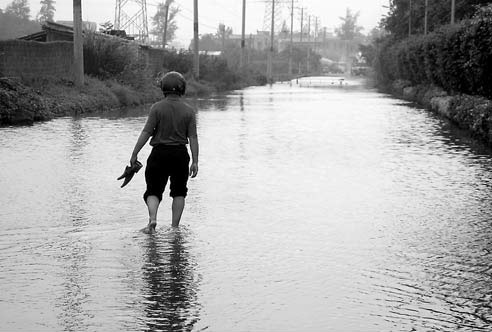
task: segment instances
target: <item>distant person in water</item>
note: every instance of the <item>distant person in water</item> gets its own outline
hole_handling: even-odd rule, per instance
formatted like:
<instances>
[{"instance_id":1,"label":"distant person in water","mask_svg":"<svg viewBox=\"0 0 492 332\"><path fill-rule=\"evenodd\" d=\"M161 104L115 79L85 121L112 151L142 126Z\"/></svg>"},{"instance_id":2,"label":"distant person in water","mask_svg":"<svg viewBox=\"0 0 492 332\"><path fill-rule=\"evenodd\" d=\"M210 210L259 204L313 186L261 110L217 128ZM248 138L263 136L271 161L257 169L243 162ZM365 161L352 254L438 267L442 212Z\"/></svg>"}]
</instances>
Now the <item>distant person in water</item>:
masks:
<instances>
[{"instance_id":1,"label":"distant person in water","mask_svg":"<svg viewBox=\"0 0 492 332\"><path fill-rule=\"evenodd\" d=\"M149 233L155 231L158 210L166 184L170 179L170 195L172 199L172 227L178 227L184 209L187 192L187 183L189 175L193 178L198 174L198 160L199 148L196 125L196 116L193 108L181 100L186 90L186 82L183 76L177 72L169 72L162 77L160 85L165 98L151 106L147 121L137 141L130 159L130 164L134 165L137 161L138 153L151 137L150 144L153 148L148 158L145 172L146 190L143 197L148 207L149 219L148 225L142 231ZM192 156L192 162L189 166L190 158L186 147L189 142Z\"/></svg>"}]
</instances>

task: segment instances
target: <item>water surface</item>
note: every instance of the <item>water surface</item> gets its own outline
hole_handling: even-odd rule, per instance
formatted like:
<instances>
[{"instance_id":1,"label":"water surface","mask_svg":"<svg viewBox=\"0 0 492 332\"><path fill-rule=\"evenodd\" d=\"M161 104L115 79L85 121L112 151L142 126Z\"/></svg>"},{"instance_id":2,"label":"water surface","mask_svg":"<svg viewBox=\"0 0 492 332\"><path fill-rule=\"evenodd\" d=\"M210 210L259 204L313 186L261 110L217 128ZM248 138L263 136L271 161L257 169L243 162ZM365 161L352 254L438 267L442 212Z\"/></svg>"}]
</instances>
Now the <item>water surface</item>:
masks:
<instances>
[{"instance_id":1,"label":"water surface","mask_svg":"<svg viewBox=\"0 0 492 332\"><path fill-rule=\"evenodd\" d=\"M279 84L268 87L255 87L209 98L189 101L199 109L198 120L201 153L199 177L190 180L187 205L179 231L170 228L170 200L167 196L160 208L157 233L151 237L138 232L148 220L142 196L145 187L142 171L122 190L115 178L122 172L145 120L147 109L136 109L100 117L62 118L28 127L0 127L0 330L11 331L460 331L489 331L492 327L492 253L492 181L492 151L437 116L350 81L343 84L318 84ZM138 159L145 161L151 149L145 146Z\"/></svg>"}]
</instances>

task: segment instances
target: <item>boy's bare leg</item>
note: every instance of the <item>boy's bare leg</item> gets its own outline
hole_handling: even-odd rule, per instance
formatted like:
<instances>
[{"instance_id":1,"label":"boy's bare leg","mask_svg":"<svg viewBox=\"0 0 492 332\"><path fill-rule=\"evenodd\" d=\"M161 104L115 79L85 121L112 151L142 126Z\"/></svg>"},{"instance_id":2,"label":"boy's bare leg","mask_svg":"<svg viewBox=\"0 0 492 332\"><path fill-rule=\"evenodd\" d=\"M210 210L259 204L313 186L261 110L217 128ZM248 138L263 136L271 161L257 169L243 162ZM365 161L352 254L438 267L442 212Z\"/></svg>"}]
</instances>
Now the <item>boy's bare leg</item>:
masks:
<instances>
[{"instance_id":1,"label":"boy's bare leg","mask_svg":"<svg viewBox=\"0 0 492 332\"><path fill-rule=\"evenodd\" d=\"M148 208L149 218L149 223L145 229L143 230L147 229L147 232L151 232L155 230L156 225L156 221L158 209L160 202L157 196L148 196L146 202Z\"/></svg>"},{"instance_id":2,"label":"boy's bare leg","mask_svg":"<svg viewBox=\"0 0 492 332\"><path fill-rule=\"evenodd\" d=\"M172 227L178 227L180 222L181 217L184 209L185 203L185 199L183 196L173 197L172 208Z\"/></svg>"}]
</instances>

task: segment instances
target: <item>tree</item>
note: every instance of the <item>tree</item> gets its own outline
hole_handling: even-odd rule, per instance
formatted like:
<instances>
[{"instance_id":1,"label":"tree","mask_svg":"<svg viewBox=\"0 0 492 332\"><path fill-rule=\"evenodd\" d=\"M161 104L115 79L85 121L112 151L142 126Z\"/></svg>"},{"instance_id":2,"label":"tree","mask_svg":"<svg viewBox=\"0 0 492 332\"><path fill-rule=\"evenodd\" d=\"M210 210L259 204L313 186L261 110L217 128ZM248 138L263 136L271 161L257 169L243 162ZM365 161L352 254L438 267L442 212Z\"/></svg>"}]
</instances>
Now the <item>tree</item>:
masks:
<instances>
[{"instance_id":1,"label":"tree","mask_svg":"<svg viewBox=\"0 0 492 332\"><path fill-rule=\"evenodd\" d=\"M388 15L380 22L380 26L397 38L399 39L407 37L409 32L409 26L410 0L391 0ZM443 25L450 23L451 11L451 1L447 0L433 0L428 2L428 31L432 31ZM456 5L455 16L457 21L469 18L474 14L478 6L484 5L490 3L490 0L456 0ZM411 17L412 34L419 34L424 33L425 1L412 0Z\"/></svg>"},{"instance_id":2,"label":"tree","mask_svg":"<svg viewBox=\"0 0 492 332\"><path fill-rule=\"evenodd\" d=\"M14 0L6 7L5 12L7 14L9 14L22 19L25 20L29 20L30 14L30 9L28 5L28 0Z\"/></svg>"},{"instance_id":3,"label":"tree","mask_svg":"<svg viewBox=\"0 0 492 332\"><path fill-rule=\"evenodd\" d=\"M368 66L373 66L375 60L377 55L377 46L381 41L387 34L386 30L376 27L369 32L366 38L366 42L359 45L359 49L361 56L365 61Z\"/></svg>"},{"instance_id":4,"label":"tree","mask_svg":"<svg viewBox=\"0 0 492 332\"><path fill-rule=\"evenodd\" d=\"M41 31L41 25L37 22L23 19L11 14L8 14L0 10L0 40L11 39L17 38L23 36L37 32Z\"/></svg>"},{"instance_id":5,"label":"tree","mask_svg":"<svg viewBox=\"0 0 492 332\"><path fill-rule=\"evenodd\" d=\"M362 33L363 27L357 25L357 21L359 16L359 12L353 14L349 8L347 8L345 17L339 17L342 21L341 25L335 29L335 32L338 37L343 40L352 40L358 37L362 37Z\"/></svg>"},{"instance_id":6,"label":"tree","mask_svg":"<svg viewBox=\"0 0 492 332\"><path fill-rule=\"evenodd\" d=\"M166 3L159 3L157 7L157 12L152 18L152 24L153 28L151 33L159 38L162 38L165 29L166 15L166 5L169 5L168 16L167 20L166 43L170 42L174 40L177 28L176 16L180 11L179 6L173 6L172 4L175 0L167 0Z\"/></svg>"},{"instance_id":7,"label":"tree","mask_svg":"<svg viewBox=\"0 0 492 332\"><path fill-rule=\"evenodd\" d=\"M288 36L290 33L290 29L287 25L287 22L284 20L282 24L282 26L280 30L280 34L284 36Z\"/></svg>"},{"instance_id":8,"label":"tree","mask_svg":"<svg viewBox=\"0 0 492 332\"><path fill-rule=\"evenodd\" d=\"M40 2L41 6L40 10L37 16L37 20L40 22L44 22L48 21L52 22L54 18L54 13L56 10L54 6L55 2L54 0L41 0Z\"/></svg>"},{"instance_id":9,"label":"tree","mask_svg":"<svg viewBox=\"0 0 492 332\"><path fill-rule=\"evenodd\" d=\"M220 23L217 30L216 34L217 38L221 41L222 51L226 50L225 49L225 40L227 39L232 35L233 31L231 27L227 27L222 23Z\"/></svg>"}]
</instances>

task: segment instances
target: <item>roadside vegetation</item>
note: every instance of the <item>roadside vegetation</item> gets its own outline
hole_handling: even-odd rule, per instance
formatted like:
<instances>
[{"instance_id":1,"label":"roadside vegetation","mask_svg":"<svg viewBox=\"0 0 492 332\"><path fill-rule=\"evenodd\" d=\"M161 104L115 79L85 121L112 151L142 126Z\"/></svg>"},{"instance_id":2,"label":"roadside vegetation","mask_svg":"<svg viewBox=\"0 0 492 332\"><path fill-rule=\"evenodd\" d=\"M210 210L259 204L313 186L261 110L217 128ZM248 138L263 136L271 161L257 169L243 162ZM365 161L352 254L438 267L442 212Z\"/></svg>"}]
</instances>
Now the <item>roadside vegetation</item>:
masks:
<instances>
[{"instance_id":1,"label":"roadside vegetation","mask_svg":"<svg viewBox=\"0 0 492 332\"><path fill-rule=\"evenodd\" d=\"M24 78L17 80L2 78L0 83L0 124L31 123L35 121L50 119L57 116L98 112L114 108L133 106L154 102L163 97L158 85L158 78L162 73L173 70L183 73L188 81L187 95L204 95L222 91L242 88L246 86L266 84L266 77L260 72L250 68L242 69L233 69L224 57L200 55L200 81L195 81L192 74L193 62L193 53L189 51L179 51L171 50L163 52L162 69L159 73L147 68L138 51L138 45L113 37L105 37L95 33L87 33L84 40L84 63L86 82L82 88L75 87L71 81L49 78Z\"/></svg>"},{"instance_id":2,"label":"roadside vegetation","mask_svg":"<svg viewBox=\"0 0 492 332\"><path fill-rule=\"evenodd\" d=\"M158 85L158 78L162 73L173 70L183 73L188 81L187 95L201 95L240 88L251 85L266 84L266 78L262 73L249 69L232 69L224 58L204 55L200 56L200 81L196 81L192 78L193 54L188 51L165 51L162 60L162 71L154 72L148 68L140 57L137 45L114 37L105 37L95 33L87 33L84 39L84 51L85 85L80 88L75 87L71 81L49 78L24 78L20 81L4 78L0 79L0 124L29 123L40 120L44 120L63 115L89 113L103 111L114 108L133 106L154 102L163 97Z\"/></svg>"},{"instance_id":3,"label":"roadside vegetation","mask_svg":"<svg viewBox=\"0 0 492 332\"><path fill-rule=\"evenodd\" d=\"M384 90L403 98L420 104L450 119L461 127L469 130L477 137L492 145L492 52L492 5L490 1L472 0L456 0L455 24L450 24L451 11L448 0L434 0L428 9L427 31L425 31L425 20L424 9L420 4L412 9L412 26L408 21L408 0L392 0L389 15L381 21L382 34L377 38L365 50L374 67L376 84Z\"/></svg>"},{"instance_id":4,"label":"roadside vegetation","mask_svg":"<svg viewBox=\"0 0 492 332\"><path fill-rule=\"evenodd\" d=\"M492 99L492 52L492 5L478 9L472 18L464 20L457 24L443 26L426 35L417 35L401 40L391 37L381 41L379 45L375 64L378 80L382 82L389 82L399 79L406 80L414 84L434 84L451 93L464 93L472 95L480 95Z\"/></svg>"},{"instance_id":5,"label":"roadside vegetation","mask_svg":"<svg viewBox=\"0 0 492 332\"><path fill-rule=\"evenodd\" d=\"M429 9L428 20L428 33L424 35L424 8L420 6L412 9L412 20L413 28L409 31L408 19L403 19L405 13L408 9L408 1L398 0L393 0L390 9L390 14L381 23L383 33L373 41L366 51L372 61L378 84L385 86L396 80L405 80L412 84L430 84L435 85L450 93L464 93L492 98L492 56L490 52L492 45L492 5L479 5L490 1L457 1L456 18L456 24L449 24L450 12L449 1L434 1Z\"/></svg>"},{"instance_id":6,"label":"roadside vegetation","mask_svg":"<svg viewBox=\"0 0 492 332\"><path fill-rule=\"evenodd\" d=\"M41 30L41 24L38 22L29 20L29 16L23 13L17 13L14 8L7 7L4 12L1 8L0 11L0 40L3 40L16 38L33 33L37 32Z\"/></svg>"}]
</instances>

